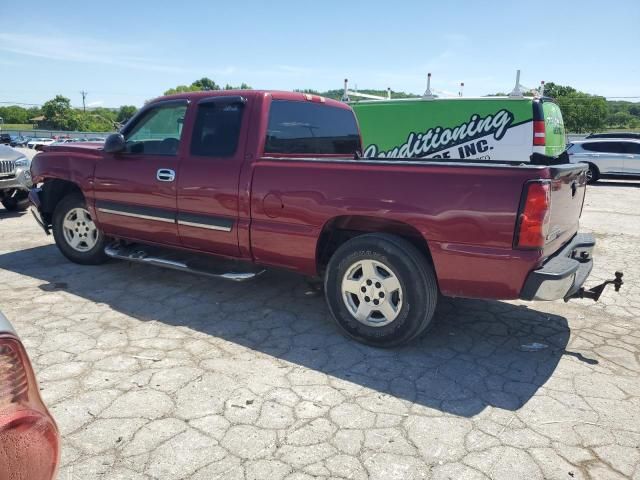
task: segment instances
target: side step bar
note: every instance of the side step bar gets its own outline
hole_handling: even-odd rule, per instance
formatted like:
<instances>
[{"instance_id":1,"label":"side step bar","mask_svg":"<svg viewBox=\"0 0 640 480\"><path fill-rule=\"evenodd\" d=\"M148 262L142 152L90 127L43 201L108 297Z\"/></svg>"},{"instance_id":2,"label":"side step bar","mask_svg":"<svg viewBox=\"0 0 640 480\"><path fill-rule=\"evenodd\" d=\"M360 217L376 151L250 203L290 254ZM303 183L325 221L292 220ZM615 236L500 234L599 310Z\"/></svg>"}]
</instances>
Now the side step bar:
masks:
<instances>
[{"instance_id":1,"label":"side step bar","mask_svg":"<svg viewBox=\"0 0 640 480\"><path fill-rule=\"evenodd\" d=\"M247 271L223 271L226 269L220 267L229 262L222 261L217 264L208 261L207 269L199 266L191 266L190 264L195 263L188 260L189 258L194 259L195 255L185 254L186 259L170 251L138 245L123 245L115 243L107 246L104 251L107 256L111 258L150 265L215 278L223 279L238 282L250 280L265 272L265 270Z\"/></svg>"}]
</instances>

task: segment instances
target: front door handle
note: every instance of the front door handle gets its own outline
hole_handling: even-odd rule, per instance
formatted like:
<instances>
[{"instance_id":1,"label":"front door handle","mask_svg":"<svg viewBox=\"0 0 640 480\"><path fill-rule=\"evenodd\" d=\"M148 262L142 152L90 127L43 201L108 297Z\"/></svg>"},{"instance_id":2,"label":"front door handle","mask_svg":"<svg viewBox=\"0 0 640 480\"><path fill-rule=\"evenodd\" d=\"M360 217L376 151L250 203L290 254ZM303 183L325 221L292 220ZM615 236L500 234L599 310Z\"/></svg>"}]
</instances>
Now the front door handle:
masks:
<instances>
[{"instance_id":1,"label":"front door handle","mask_svg":"<svg viewBox=\"0 0 640 480\"><path fill-rule=\"evenodd\" d=\"M161 169L157 170L157 175L156 177L158 181L169 182L171 182L175 180L175 171L170 169Z\"/></svg>"}]
</instances>

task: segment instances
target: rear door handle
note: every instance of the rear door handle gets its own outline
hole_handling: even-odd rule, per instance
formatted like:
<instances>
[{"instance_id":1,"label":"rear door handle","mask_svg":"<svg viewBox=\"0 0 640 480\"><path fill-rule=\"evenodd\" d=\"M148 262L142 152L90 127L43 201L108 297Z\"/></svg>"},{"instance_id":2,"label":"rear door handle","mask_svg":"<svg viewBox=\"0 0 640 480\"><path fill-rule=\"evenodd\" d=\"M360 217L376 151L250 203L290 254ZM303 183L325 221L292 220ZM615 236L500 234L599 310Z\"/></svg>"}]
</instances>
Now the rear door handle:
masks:
<instances>
[{"instance_id":1,"label":"rear door handle","mask_svg":"<svg viewBox=\"0 0 640 480\"><path fill-rule=\"evenodd\" d=\"M158 181L169 182L171 182L175 180L175 171L170 169L161 169L157 170L157 175L156 177Z\"/></svg>"}]
</instances>

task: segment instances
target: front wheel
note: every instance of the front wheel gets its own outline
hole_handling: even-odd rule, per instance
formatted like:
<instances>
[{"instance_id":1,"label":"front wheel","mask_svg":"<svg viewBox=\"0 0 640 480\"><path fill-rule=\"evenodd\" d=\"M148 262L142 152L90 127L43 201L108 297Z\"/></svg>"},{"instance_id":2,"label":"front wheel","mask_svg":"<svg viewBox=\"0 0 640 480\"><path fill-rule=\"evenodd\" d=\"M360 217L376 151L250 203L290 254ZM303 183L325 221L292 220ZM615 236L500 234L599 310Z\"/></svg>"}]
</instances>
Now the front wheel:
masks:
<instances>
[{"instance_id":1,"label":"front wheel","mask_svg":"<svg viewBox=\"0 0 640 480\"><path fill-rule=\"evenodd\" d=\"M386 234L367 234L355 238L342 245L330 259L325 278L325 292L330 311L341 329L349 336L365 344L380 347L391 347L406 343L418 336L428 327L433 317L438 297L438 291L435 274L427 259L412 244L401 238Z\"/></svg>"},{"instance_id":2,"label":"front wheel","mask_svg":"<svg viewBox=\"0 0 640 480\"><path fill-rule=\"evenodd\" d=\"M588 184L592 184L598 181L600 175L599 172L598 168L594 165L590 163L589 165L588 163L588 170L586 173L587 182Z\"/></svg>"},{"instance_id":3,"label":"front wheel","mask_svg":"<svg viewBox=\"0 0 640 480\"><path fill-rule=\"evenodd\" d=\"M86 202L82 195L75 193L68 195L61 200L56 207L53 216L53 234L56 243L61 252L71 261L81 264L92 265L104 263L108 258L103 251L107 240L103 233L96 226L86 206Z\"/></svg>"},{"instance_id":4,"label":"front wheel","mask_svg":"<svg viewBox=\"0 0 640 480\"><path fill-rule=\"evenodd\" d=\"M3 199L1 202L4 208L8 211L23 211L27 209L29 205L29 201L28 199L27 192L19 191L12 196L9 196Z\"/></svg>"}]
</instances>

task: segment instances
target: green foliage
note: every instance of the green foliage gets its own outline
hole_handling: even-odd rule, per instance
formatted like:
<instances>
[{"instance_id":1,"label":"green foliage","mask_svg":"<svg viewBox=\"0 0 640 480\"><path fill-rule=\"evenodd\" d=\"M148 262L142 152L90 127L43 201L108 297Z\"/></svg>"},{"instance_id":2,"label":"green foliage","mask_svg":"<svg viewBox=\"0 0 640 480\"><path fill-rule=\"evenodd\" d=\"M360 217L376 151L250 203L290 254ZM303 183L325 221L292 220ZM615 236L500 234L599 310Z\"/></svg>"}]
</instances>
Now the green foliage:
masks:
<instances>
[{"instance_id":1,"label":"green foliage","mask_svg":"<svg viewBox=\"0 0 640 480\"><path fill-rule=\"evenodd\" d=\"M170 89L169 89L164 92L164 95L171 95L196 91L200 91L201 89L199 87L191 85L189 86L183 85L179 85L175 87Z\"/></svg>"},{"instance_id":2,"label":"green foliage","mask_svg":"<svg viewBox=\"0 0 640 480\"><path fill-rule=\"evenodd\" d=\"M125 105L120 107L117 113L116 118L117 123L124 123L127 121L136 113L137 109L135 106L129 105Z\"/></svg>"},{"instance_id":3,"label":"green foliage","mask_svg":"<svg viewBox=\"0 0 640 480\"><path fill-rule=\"evenodd\" d=\"M550 82L545 85L545 95L556 99L561 108L567 132L584 133L600 131L609 128L635 128L640 122L640 104L628 102L614 101L608 101L604 98L581 92L572 87L560 85Z\"/></svg>"},{"instance_id":4,"label":"green foliage","mask_svg":"<svg viewBox=\"0 0 640 480\"><path fill-rule=\"evenodd\" d=\"M195 81L190 85L179 85L164 92L164 95L169 95L199 91L210 91L221 90L222 88L212 80L206 77L200 79ZM243 82L240 86L233 86L229 84L225 84L224 90L247 89L251 89L251 86Z\"/></svg>"},{"instance_id":5,"label":"green foliage","mask_svg":"<svg viewBox=\"0 0 640 480\"><path fill-rule=\"evenodd\" d=\"M27 109L17 106L7 106L5 107L0 107L0 116L3 120L5 124L27 124L30 117Z\"/></svg>"},{"instance_id":6,"label":"green foliage","mask_svg":"<svg viewBox=\"0 0 640 480\"><path fill-rule=\"evenodd\" d=\"M575 91L566 95L555 97L561 109L565 125L566 131L577 133L586 133L599 131L605 128L607 117L607 103L604 97L590 95L582 92Z\"/></svg>"},{"instance_id":7,"label":"green foliage","mask_svg":"<svg viewBox=\"0 0 640 480\"><path fill-rule=\"evenodd\" d=\"M199 88L197 90L205 91L220 90L220 87L212 80L207 77L204 77L200 79L193 82L191 86Z\"/></svg>"},{"instance_id":8,"label":"green foliage","mask_svg":"<svg viewBox=\"0 0 640 480\"><path fill-rule=\"evenodd\" d=\"M252 88L252 87L247 84L243 82L240 86L235 86L228 84L225 85L224 90L248 90Z\"/></svg>"}]
</instances>

